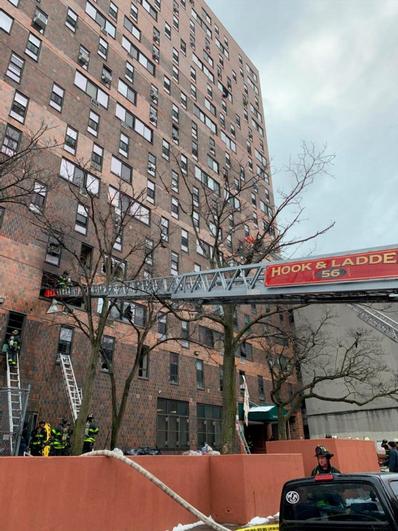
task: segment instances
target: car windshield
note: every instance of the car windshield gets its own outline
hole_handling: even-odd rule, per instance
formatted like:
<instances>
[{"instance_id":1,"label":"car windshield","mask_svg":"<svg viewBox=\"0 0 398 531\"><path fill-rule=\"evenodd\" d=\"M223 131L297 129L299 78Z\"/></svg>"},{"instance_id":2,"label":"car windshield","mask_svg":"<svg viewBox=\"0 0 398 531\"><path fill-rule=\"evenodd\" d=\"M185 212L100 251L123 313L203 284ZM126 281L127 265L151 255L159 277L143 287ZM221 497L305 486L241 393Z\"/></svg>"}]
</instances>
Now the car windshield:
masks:
<instances>
[{"instance_id":1,"label":"car windshield","mask_svg":"<svg viewBox=\"0 0 398 531\"><path fill-rule=\"evenodd\" d=\"M339 522L373 522L386 523L388 518L373 486L364 482L338 482L328 481L315 484L296 487L284 491L283 508L283 517L284 521L292 520L297 521L328 522L332 521Z\"/></svg>"}]
</instances>

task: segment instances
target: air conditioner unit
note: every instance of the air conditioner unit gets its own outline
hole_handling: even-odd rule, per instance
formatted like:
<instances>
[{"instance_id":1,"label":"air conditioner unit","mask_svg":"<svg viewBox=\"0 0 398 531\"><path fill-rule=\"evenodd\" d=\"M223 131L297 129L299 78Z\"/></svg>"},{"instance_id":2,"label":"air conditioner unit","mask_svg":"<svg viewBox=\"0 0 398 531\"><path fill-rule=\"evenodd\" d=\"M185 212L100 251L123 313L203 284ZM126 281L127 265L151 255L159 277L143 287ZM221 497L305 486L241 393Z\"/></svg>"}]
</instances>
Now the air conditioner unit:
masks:
<instances>
[{"instance_id":1,"label":"air conditioner unit","mask_svg":"<svg viewBox=\"0 0 398 531\"><path fill-rule=\"evenodd\" d=\"M43 30L46 28L47 24L47 18L40 12L36 12L33 18L33 24Z\"/></svg>"},{"instance_id":2,"label":"air conditioner unit","mask_svg":"<svg viewBox=\"0 0 398 531\"><path fill-rule=\"evenodd\" d=\"M89 61L89 55L88 53L84 51L80 51L78 57L78 62L83 65L88 65Z\"/></svg>"},{"instance_id":3,"label":"air conditioner unit","mask_svg":"<svg viewBox=\"0 0 398 531\"><path fill-rule=\"evenodd\" d=\"M101 79L105 84L110 85L112 81L112 78L109 73L105 72L104 71L101 75Z\"/></svg>"},{"instance_id":4,"label":"air conditioner unit","mask_svg":"<svg viewBox=\"0 0 398 531\"><path fill-rule=\"evenodd\" d=\"M100 106L99 105L98 101L96 99L92 98L91 99L91 104L96 107Z\"/></svg>"}]
</instances>

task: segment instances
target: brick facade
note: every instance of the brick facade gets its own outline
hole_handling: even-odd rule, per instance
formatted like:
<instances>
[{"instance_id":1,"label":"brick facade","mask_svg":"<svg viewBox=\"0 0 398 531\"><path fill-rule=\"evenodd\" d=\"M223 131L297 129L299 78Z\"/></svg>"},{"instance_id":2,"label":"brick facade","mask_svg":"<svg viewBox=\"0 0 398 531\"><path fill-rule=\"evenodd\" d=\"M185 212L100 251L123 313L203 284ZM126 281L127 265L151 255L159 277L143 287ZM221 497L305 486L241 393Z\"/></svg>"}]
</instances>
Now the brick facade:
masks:
<instances>
[{"instance_id":1,"label":"brick facade","mask_svg":"<svg viewBox=\"0 0 398 531\"><path fill-rule=\"evenodd\" d=\"M118 186L119 179L111 170L112 155L133 167L134 190L145 194L148 178L156 184L155 204L146 198L142 202L152 210L149 227L134 220L122 245L132 244L137 237L152 236L159 231L160 217L166 217L170 223L170 242L155 251L153 274L170 276L170 252L179 252L181 272L193 270L196 263L206 268L206 260L195 252L195 240L189 216L182 210L178 220L170 215L171 172L181 154L186 155L191 169L195 164L222 185L226 152L231 157L230 175L239 175L241 164L256 172L268 156L258 71L202 0L158 1L100 0L89 2L85 0L43 0L38 4L25 0L1 0L0 7L6 22L12 20L10 29L0 30L0 41L3 52L0 57L0 138L2 142L7 123L26 134L44 123L48 127L47 136L61 145L45 154L44 167L54 177L46 198L46 211L57 214L64 227L70 227L68 238L77 247L83 243L93 244L94 239L91 227L86 237L74 231L77 204L76 198L68 194L68 185L59 175L61 157L78 164L90 160L94 142L104 149L102 172L90 171L100 179L100 197L106 199L108 185ZM0 284L5 303L0 308L0 337L4 337L9 311L25 313L21 367L22 385L32 385L28 411L56 423L61 416L70 416L61 370L56 358L60 325L74 326L70 316L46 314L49 302L40 297L43 271L59 275L73 266L64 255L58 267L45 262L47 239L32 222L26 210L14 205L6 208L0 232ZM120 439L120 446L156 445L157 398L181 400L189 403L189 438L192 449L197 447L196 404L222 405L222 395L219 387L222 358L219 350L207 350L191 344L187 349L175 343L150 354L149 379L134 378ZM252 402L269 402L269 375L260 349L254 348L252 359L237 358L237 369L245 372ZM119 391L134 354L134 342L126 324L112 322L104 333L117 339L114 355ZM111 408L109 375L99 370L95 386L93 412L101 425L98 446L109 444ZM273 207L272 183L267 175L259 187L256 207L251 204L250 194L244 199L243 218L255 210L261 223ZM73 335L72 358L78 382L82 380L89 347L83 335L75 326ZM152 130L152 142L125 126L116 115L118 104ZM78 72L108 97L108 108L99 105L74 83ZM9 115L16 90L28 97L29 102L24 124ZM25 60L19 84L6 74L12 52ZM75 156L62 149L67 125L79 132ZM180 353L179 385L169 382L169 352ZM54 82L65 91L61 113L49 104ZM37 62L25 50L29 33L42 42ZM196 389L195 359L204 360L204 390ZM43 34L31 23L38 8L49 17ZM179 108L179 143L172 141L173 105ZM208 169L209 137L214 141L218 172ZM100 117L97 137L87 130L90 110ZM129 156L119 154L120 133L129 137ZM118 90L119 82L135 92L135 103L127 100ZM181 251L181 228L190 232L189 253ZM218 129L213 134L197 115L196 105ZM99 25L104 16L116 29L115 39ZM79 18L74 32L66 23L68 8ZM156 157L156 176L148 175L148 152ZM197 126L197 156L192 156L192 122ZM79 59L80 45L90 52L87 69ZM188 191L182 188L175 195L182 206L190 199ZM161 156L163 138L171 145L170 161ZM258 375L265 377L265 398L259 398ZM98 52L101 38L108 43L107 61ZM102 83L104 66L112 71L111 85ZM125 50L131 45L147 58L135 58ZM134 80L126 78L126 61L134 67ZM149 119L151 105L157 109L157 127ZM301 418L296 416L295 436L302 436ZM221 131L235 143L235 151L221 139ZM151 86L158 88L157 106L150 97ZM239 320L254 310L242 305ZM148 60L156 68L155 76L143 65ZM171 80L170 94L164 89L165 76ZM118 7L117 20L109 13L113 5ZM160 50L159 63L154 60L154 45ZM259 208L260 200L267 202L266 211ZM160 34L160 45L155 43L156 29ZM88 15L97 9L97 21ZM202 65L193 59L195 53ZM242 239L242 233L232 236ZM202 236L209 241L209 233Z\"/></svg>"}]
</instances>

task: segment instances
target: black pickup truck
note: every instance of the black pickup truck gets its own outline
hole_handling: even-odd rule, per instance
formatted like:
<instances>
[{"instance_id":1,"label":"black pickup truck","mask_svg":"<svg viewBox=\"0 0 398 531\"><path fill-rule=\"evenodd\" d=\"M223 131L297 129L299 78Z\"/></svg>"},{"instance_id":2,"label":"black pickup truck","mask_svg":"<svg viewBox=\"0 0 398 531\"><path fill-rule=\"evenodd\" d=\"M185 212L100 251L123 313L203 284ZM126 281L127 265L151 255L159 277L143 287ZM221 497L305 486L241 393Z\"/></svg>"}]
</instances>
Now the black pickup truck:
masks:
<instances>
[{"instance_id":1,"label":"black pickup truck","mask_svg":"<svg viewBox=\"0 0 398 531\"><path fill-rule=\"evenodd\" d=\"M280 531L292 530L297 531L314 531L341 530L348 531L369 530L398 531L398 474L377 474L365 473L363 474L327 474L314 477L292 480L284 485L281 498L280 513Z\"/></svg>"}]
</instances>

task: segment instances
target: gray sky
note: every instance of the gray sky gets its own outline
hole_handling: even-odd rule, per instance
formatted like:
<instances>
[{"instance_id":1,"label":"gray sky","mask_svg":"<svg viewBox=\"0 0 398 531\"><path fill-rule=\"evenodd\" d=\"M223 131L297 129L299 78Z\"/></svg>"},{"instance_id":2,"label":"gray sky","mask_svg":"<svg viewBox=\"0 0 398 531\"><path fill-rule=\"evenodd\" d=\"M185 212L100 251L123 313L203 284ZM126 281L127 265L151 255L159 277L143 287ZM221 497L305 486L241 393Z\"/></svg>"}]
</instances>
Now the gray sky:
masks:
<instances>
[{"instance_id":1,"label":"gray sky","mask_svg":"<svg viewBox=\"0 0 398 531\"><path fill-rule=\"evenodd\" d=\"M296 250L295 256L357 249L398 243L397 225L398 175L397 163L398 141L398 0L207 0L209 5L260 70L267 133L272 165L278 169L298 152L302 141L314 141L320 146L326 143L330 152L336 155L331 177L324 178L312 186L305 199L305 220L294 232L300 235L313 231L333 220L337 223L331 231L319 239ZM283 186L283 173L276 172L274 179L275 190Z\"/></svg>"}]
</instances>

